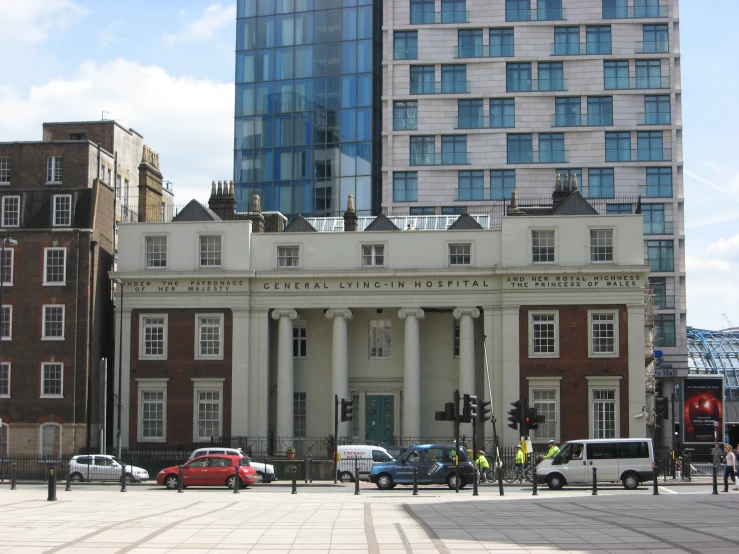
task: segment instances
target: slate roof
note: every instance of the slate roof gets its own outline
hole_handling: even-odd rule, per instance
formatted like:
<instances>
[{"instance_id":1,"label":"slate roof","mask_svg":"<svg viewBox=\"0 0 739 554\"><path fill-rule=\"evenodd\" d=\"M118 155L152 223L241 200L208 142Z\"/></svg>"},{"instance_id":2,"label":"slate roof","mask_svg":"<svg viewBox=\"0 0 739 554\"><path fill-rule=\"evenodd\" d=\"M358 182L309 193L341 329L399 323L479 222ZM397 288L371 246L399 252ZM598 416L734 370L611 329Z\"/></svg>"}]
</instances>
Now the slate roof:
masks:
<instances>
[{"instance_id":1,"label":"slate roof","mask_svg":"<svg viewBox=\"0 0 739 554\"><path fill-rule=\"evenodd\" d=\"M368 225L365 231L398 231L400 230L386 215L381 213Z\"/></svg>"},{"instance_id":2,"label":"slate roof","mask_svg":"<svg viewBox=\"0 0 739 554\"><path fill-rule=\"evenodd\" d=\"M182 221L221 221L221 219L218 215L208 208L199 203L197 200L193 199L172 219L173 222Z\"/></svg>"},{"instance_id":3,"label":"slate roof","mask_svg":"<svg viewBox=\"0 0 739 554\"><path fill-rule=\"evenodd\" d=\"M283 230L283 232L318 232L302 215L297 215Z\"/></svg>"},{"instance_id":4,"label":"slate roof","mask_svg":"<svg viewBox=\"0 0 739 554\"><path fill-rule=\"evenodd\" d=\"M598 215L598 213L593 206L584 199L578 191L572 191L569 195L552 213L552 215Z\"/></svg>"},{"instance_id":5,"label":"slate roof","mask_svg":"<svg viewBox=\"0 0 739 554\"><path fill-rule=\"evenodd\" d=\"M460 215L458 219L456 220L450 225L449 230L469 230L473 229L475 230L483 228L469 213L465 212Z\"/></svg>"}]
</instances>

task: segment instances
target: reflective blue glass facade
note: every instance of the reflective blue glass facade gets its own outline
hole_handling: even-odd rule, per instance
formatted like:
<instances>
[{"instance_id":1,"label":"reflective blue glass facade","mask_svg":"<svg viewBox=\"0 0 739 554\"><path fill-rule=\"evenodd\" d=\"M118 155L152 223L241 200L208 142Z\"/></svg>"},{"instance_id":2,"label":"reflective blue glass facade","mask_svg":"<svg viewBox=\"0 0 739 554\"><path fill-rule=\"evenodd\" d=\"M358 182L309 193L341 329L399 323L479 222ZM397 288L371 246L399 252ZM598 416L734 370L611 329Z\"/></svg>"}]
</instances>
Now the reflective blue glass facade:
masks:
<instances>
[{"instance_id":1,"label":"reflective blue glass facade","mask_svg":"<svg viewBox=\"0 0 739 554\"><path fill-rule=\"evenodd\" d=\"M254 192L260 194L262 211L278 210L285 214L327 213L345 211L348 194L353 193L357 210L379 212L381 197L381 39L382 5L380 0L238 0L237 19L235 127L235 182L239 209L247 209Z\"/></svg>"}]
</instances>

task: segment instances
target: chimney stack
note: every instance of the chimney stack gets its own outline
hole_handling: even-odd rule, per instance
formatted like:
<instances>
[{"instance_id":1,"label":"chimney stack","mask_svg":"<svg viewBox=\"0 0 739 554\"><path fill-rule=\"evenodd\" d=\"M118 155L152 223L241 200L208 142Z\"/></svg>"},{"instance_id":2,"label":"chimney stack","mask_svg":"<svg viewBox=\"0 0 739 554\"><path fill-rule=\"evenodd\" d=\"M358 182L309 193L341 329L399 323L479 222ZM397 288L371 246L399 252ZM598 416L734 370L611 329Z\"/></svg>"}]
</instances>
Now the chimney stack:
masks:
<instances>
[{"instance_id":1,"label":"chimney stack","mask_svg":"<svg viewBox=\"0 0 739 554\"><path fill-rule=\"evenodd\" d=\"M235 192L233 188L229 191L228 186L228 181L223 182L219 180L216 185L216 181L212 181L211 194L208 204L210 209L215 213L223 220L235 220L236 204Z\"/></svg>"},{"instance_id":2,"label":"chimney stack","mask_svg":"<svg viewBox=\"0 0 739 554\"><path fill-rule=\"evenodd\" d=\"M354 199L353 195L351 193L348 195L347 210L344 214L344 231L358 231L358 217L355 210Z\"/></svg>"}]
</instances>

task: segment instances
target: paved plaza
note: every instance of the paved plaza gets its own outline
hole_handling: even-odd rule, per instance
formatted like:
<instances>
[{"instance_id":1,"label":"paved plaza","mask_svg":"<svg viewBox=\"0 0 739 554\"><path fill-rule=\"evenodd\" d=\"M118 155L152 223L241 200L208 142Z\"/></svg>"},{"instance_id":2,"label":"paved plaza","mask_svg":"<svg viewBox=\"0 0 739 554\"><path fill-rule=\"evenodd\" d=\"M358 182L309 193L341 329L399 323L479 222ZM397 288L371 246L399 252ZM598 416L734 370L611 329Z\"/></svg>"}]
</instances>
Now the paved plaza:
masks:
<instances>
[{"instance_id":1,"label":"paved plaza","mask_svg":"<svg viewBox=\"0 0 739 554\"><path fill-rule=\"evenodd\" d=\"M483 486L476 498L468 488L458 494L443 487L423 487L415 497L408 486L382 492L363 482L359 496L354 494L354 485L299 486L295 495L286 484L259 485L236 494L224 488L188 489L181 494L148 484L131 485L125 494L115 485L77 485L67 492L60 484L56 501L47 501L48 489L44 485L19 483L16 491L6 481L0 485L0 553L148 553L186 552L192 554L219 552L273 553L430 554L485 553L607 553L622 554L642 552L736 553L739 546L736 518L739 514L739 490L712 496L710 481L704 479L689 485L680 482L661 485L657 497L649 486L631 492L619 487L600 487L596 497L586 488L551 491L545 488L533 497L531 487L507 485L502 498L496 486Z\"/></svg>"}]
</instances>

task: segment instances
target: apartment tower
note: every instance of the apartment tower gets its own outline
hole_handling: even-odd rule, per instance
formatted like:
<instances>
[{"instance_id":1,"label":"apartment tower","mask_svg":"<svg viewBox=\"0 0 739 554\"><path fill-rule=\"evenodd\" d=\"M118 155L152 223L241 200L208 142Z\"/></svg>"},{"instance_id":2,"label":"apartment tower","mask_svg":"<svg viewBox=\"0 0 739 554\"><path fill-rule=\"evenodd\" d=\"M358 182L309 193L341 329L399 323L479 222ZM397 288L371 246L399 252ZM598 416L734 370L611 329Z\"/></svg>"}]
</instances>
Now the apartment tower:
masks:
<instances>
[{"instance_id":1,"label":"apartment tower","mask_svg":"<svg viewBox=\"0 0 739 554\"><path fill-rule=\"evenodd\" d=\"M651 265L656 347L662 351L661 364L687 372L681 89L678 1L670 0L390 0L370 6L354 0L240 0L238 9L235 162L237 190L244 203L258 191L264 208L290 213L343 211L347 192L355 192L358 210L380 210L388 214L424 215L499 210L515 189L522 203L538 203L537 196L548 195L558 173L563 185L575 186L602 213L631 213L639 196L644 225L645 259ZM378 146L381 150L381 169L377 167Z\"/></svg>"}]
</instances>

